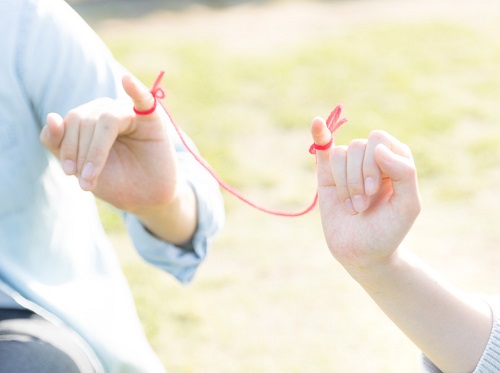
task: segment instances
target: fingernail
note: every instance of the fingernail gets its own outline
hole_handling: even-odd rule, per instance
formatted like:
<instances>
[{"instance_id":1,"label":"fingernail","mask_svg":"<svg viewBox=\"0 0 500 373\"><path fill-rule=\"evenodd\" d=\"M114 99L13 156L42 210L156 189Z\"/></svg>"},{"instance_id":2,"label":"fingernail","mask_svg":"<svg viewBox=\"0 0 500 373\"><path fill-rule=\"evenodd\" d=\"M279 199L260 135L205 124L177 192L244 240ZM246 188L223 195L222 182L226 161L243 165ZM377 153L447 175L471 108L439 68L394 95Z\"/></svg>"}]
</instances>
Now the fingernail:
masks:
<instances>
[{"instance_id":1,"label":"fingernail","mask_svg":"<svg viewBox=\"0 0 500 373\"><path fill-rule=\"evenodd\" d=\"M363 212L366 208L366 205L364 197L361 195L355 195L352 200L353 208L354 206L355 211L359 212Z\"/></svg>"},{"instance_id":2,"label":"fingernail","mask_svg":"<svg viewBox=\"0 0 500 373\"><path fill-rule=\"evenodd\" d=\"M50 139L50 135L48 126L46 123L42 129L42 135L45 140L49 140Z\"/></svg>"},{"instance_id":3,"label":"fingernail","mask_svg":"<svg viewBox=\"0 0 500 373\"><path fill-rule=\"evenodd\" d=\"M346 210L349 214L353 215L357 214L357 212L354 208L351 199L347 199L344 203Z\"/></svg>"},{"instance_id":4,"label":"fingernail","mask_svg":"<svg viewBox=\"0 0 500 373\"><path fill-rule=\"evenodd\" d=\"M92 183L86 180L82 179L79 180L80 186L84 191L90 191L92 186Z\"/></svg>"},{"instance_id":5,"label":"fingernail","mask_svg":"<svg viewBox=\"0 0 500 373\"><path fill-rule=\"evenodd\" d=\"M64 160L62 166L63 170L66 174L71 175L75 174L76 170L76 167L75 162L74 162L70 160Z\"/></svg>"},{"instance_id":6,"label":"fingernail","mask_svg":"<svg viewBox=\"0 0 500 373\"><path fill-rule=\"evenodd\" d=\"M81 174L82 179L88 180L92 179L95 173L95 168L91 162L87 162L84 167Z\"/></svg>"},{"instance_id":7,"label":"fingernail","mask_svg":"<svg viewBox=\"0 0 500 373\"><path fill-rule=\"evenodd\" d=\"M375 193L375 183L373 179L374 178L368 177L365 181L365 192L367 195L371 195Z\"/></svg>"}]
</instances>

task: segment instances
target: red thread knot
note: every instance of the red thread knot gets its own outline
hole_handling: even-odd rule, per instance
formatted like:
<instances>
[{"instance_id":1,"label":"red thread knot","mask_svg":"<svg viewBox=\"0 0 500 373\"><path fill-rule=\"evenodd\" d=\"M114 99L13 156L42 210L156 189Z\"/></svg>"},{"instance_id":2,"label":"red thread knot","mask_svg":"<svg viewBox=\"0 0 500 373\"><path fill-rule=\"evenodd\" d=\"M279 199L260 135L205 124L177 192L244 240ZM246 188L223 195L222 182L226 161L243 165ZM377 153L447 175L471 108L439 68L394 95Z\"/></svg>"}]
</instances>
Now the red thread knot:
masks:
<instances>
[{"instance_id":1,"label":"red thread knot","mask_svg":"<svg viewBox=\"0 0 500 373\"><path fill-rule=\"evenodd\" d=\"M148 109L143 111L139 110L134 106L133 108L134 112L138 115L148 115L153 113L156 109L158 99L163 99L166 97L166 93L164 89L159 86L163 77L165 71L161 71L156 80L151 90L150 91L152 95L154 100L153 105L152 107Z\"/></svg>"},{"instance_id":2,"label":"red thread knot","mask_svg":"<svg viewBox=\"0 0 500 373\"><path fill-rule=\"evenodd\" d=\"M339 120L343 107L342 105L337 105L332 111L328 117L326 121L327 127L332 134L332 138L328 143L324 145L320 145L313 143L309 149L310 154L316 154L316 150L325 150L330 148L333 143L333 135L335 131L345 123L347 122L347 119L345 118Z\"/></svg>"}]
</instances>

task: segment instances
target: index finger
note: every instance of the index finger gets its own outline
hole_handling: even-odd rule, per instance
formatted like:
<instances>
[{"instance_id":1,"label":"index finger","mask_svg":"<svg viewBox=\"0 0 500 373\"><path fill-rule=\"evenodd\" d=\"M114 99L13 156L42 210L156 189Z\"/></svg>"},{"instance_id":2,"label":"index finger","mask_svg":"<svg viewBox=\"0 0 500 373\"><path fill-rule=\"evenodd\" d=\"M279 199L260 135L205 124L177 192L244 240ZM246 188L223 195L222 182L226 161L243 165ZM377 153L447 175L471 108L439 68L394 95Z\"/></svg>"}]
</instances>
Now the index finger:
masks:
<instances>
[{"instance_id":1,"label":"index finger","mask_svg":"<svg viewBox=\"0 0 500 373\"><path fill-rule=\"evenodd\" d=\"M380 144L384 145L390 150L399 149L400 145L400 141L385 131L381 130L376 130L369 135L366 147L365 156L363 163L363 171L365 194L369 196L377 193L382 182L383 174L375 160L375 148Z\"/></svg>"}]
</instances>

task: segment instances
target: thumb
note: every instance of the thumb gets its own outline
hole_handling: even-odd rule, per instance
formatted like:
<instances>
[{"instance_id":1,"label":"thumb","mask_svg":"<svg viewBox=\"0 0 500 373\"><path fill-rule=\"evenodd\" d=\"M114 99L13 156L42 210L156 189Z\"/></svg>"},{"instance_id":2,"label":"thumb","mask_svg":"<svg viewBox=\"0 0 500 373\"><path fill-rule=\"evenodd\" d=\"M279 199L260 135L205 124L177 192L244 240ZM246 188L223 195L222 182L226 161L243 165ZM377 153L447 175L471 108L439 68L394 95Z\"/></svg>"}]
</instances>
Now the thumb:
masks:
<instances>
[{"instance_id":1,"label":"thumb","mask_svg":"<svg viewBox=\"0 0 500 373\"><path fill-rule=\"evenodd\" d=\"M140 112L147 112L151 110L151 114L154 110L156 100L149 89L145 85L132 75L124 75L122 79L122 84L124 89L128 96L132 99L135 109Z\"/></svg>"},{"instance_id":2,"label":"thumb","mask_svg":"<svg viewBox=\"0 0 500 373\"><path fill-rule=\"evenodd\" d=\"M385 144L379 144L375 149L375 159L383 174L384 174L391 179L395 198L402 199L400 198L406 199L414 197L418 198L418 185L416 168L413 161L409 148L405 145L401 143L393 146L391 150Z\"/></svg>"}]
</instances>

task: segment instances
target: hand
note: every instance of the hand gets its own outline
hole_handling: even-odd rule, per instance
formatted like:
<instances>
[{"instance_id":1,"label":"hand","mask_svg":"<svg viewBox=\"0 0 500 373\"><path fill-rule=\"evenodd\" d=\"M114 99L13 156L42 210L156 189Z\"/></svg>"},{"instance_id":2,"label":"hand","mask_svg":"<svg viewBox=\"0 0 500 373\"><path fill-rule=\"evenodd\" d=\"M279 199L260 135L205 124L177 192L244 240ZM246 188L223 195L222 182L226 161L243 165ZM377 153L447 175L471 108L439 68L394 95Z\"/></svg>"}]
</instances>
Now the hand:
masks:
<instances>
[{"instance_id":1,"label":"hand","mask_svg":"<svg viewBox=\"0 0 500 373\"><path fill-rule=\"evenodd\" d=\"M134 212L145 207L161 204L168 204L176 197L178 185L177 166L174 147L169 138L165 123L166 119L164 113L158 110L149 115L137 116L133 110L133 106L140 110L146 110L153 106L154 99L148 89L132 76L123 76L123 87L132 100L113 100L105 98L95 100L73 109L63 118L54 113L48 115L46 124L41 133L41 141L51 152L59 158L66 174L77 176L82 190L91 191L98 197L125 211Z\"/></svg>"},{"instance_id":2,"label":"hand","mask_svg":"<svg viewBox=\"0 0 500 373\"><path fill-rule=\"evenodd\" d=\"M324 233L329 249L336 259L348 269L362 268L389 260L409 230L420 211L421 205L417 182L416 168L409 148L395 138L383 131L373 131L366 140L354 140L347 146L335 146L329 149L317 151L317 168L319 203ZM332 137L323 119L316 117L312 124L311 131L315 143L319 145L327 144Z\"/></svg>"},{"instance_id":3,"label":"hand","mask_svg":"<svg viewBox=\"0 0 500 373\"><path fill-rule=\"evenodd\" d=\"M61 160L62 167L66 174L76 176L83 190L92 191L96 196L122 210L136 215L149 230L158 237L173 244L182 245L190 240L197 227L196 197L190 186L178 176L176 155L174 145L169 137L166 125L169 119L165 112L158 109L150 114L138 116L133 111L134 106L141 111L146 111L154 105L154 99L149 90L136 79L128 75L123 77L123 86L131 100L97 99L71 110L64 119L54 113L48 114L47 123L40 135L42 143Z\"/></svg>"}]
</instances>

